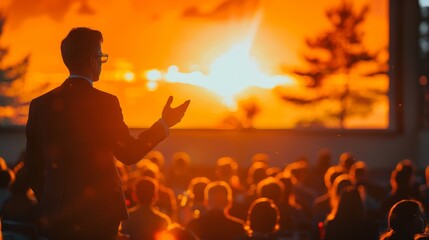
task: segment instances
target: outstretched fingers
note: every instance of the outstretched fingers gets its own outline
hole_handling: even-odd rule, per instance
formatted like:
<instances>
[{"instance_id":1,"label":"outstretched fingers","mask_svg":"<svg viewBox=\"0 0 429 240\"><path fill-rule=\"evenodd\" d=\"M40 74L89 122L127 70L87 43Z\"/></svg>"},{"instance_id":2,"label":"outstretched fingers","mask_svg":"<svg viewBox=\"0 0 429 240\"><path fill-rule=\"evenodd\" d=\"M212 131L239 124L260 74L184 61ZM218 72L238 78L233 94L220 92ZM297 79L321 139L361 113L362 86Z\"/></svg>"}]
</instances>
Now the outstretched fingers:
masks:
<instances>
[{"instance_id":1,"label":"outstretched fingers","mask_svg":"<svg viewBox=\"0 0 429 240\"><path fill-rule=\"evenodd\" d=\"M188 100L186 101L176 108L178 109L182 112L185 112L187 109L190 103L190 100Z\"/></svg>"},{"instance_id":2,"label":"outstretched fingers","mask_svg":"<svg viewBox=\"0 0 429 240\"><path fill-rule=\"evenodd\" d=\"M171 107L171 103L173 102L173 96L169 96L169 98L168 98L166 103L165 106L166 107Z\"/></svg>"}]
</instances>

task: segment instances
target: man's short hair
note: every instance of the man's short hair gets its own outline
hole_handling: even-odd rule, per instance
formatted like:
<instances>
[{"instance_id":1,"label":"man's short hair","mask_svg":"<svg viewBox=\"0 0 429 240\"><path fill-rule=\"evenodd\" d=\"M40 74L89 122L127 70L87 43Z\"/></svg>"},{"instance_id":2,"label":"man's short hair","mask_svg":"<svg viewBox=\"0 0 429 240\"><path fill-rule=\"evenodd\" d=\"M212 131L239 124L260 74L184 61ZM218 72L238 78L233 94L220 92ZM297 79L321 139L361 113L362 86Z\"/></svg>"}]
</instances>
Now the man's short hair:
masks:
<instances>
[{"instance_id":1,"label":"man's short hair","mask_svg":"<svg viewBox=\"0 0 429 240\"><path fill-rule=\"evenodd\" d=\"M149 177L143 177L136 183L135 188L135 195L137 199L138 202L143 205L147 205L152 203L156 197L158 193L159 186L156 180L153 179Z\"/></svg>"},{"instance_id":2,"label":"man's short hair","mask_svg":"<svg viewBox=\"0 0 429 240\"><path fill-rule=\"evenodd\" d=\"M272 200L276 203L279 203L282 199L284 194L285 188L284 184L279 180L273 177L269 177L265 179L258 183L257 188L257 196L267 198Z\"/></svg>"},{"instance_id":3,"label":"man's short hair","mask_svg":"<svg viewBox=\"0 0 429 240\"><path fill-rule=\"evenodd\" d=\"M204 196L206 201L212 201L227 200L227 202L232 203L232 191L230 186L226 182L222 181L216 181L211 183L210 183L206 186Z\"/></svg>"},{"instance_id":4,"label":"man's short hair","mask_svg":"<svg viewBox=\"0 0 429 240\"><path fill-rule=\"evenodd\" d=\"M250 231L255 232L267 234L268 233L274 233L278 228L280 217L279 209L278 208L273 201L267 198L259 198L253 202L250 207L248 212L247 223Z\"/></svg>"},{"instance_id":5,"label":"man's short hair","mask_svg":"<svg viewBox=\"0 0 429 240\"><path fill-rule=\"evenodd\" d=\"M89 62L90 57L96 53L98 47L103 41L103 37L101 32L97 30L93 30L89 28L83 27L78 27L72 29L65 38L61 41L61 52L63 61L67 68L71 71L81 70L85 68Z\"/></svg>"}]
</instances>

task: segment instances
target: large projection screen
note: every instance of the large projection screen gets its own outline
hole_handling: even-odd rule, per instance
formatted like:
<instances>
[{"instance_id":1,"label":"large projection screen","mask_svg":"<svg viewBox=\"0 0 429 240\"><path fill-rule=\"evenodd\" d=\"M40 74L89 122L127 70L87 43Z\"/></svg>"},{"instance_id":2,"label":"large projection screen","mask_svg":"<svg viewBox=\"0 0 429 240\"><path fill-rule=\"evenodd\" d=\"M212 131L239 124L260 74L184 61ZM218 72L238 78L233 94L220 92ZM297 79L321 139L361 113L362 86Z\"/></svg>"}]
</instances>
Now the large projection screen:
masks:
<instances>
[{"instance_id":1,"label":"large projection screen","mask_svg":"<svg viewBox=\"0 0 429 240\"><path fill-rule=\"evenodd\" d=\"M29 55L25 76L7 84L0 82L0 122L2 126L23 126L26 122L29 100L60 85L69 75L61 59L60 43L72 27L85 26L100 30L104 36L102 50L109 54L109 60L103 67L100 81L93 86L118 96L126 123L132 128L146 128L160 117L162 108L169 95L175 96L173 105L191 98L191 104L185 117L176 128L191 129L360 129L392 130L391 100L389 74L389 0L325 0L292 1L278 0L217 0L203 1L189 0L181 1L167 0L149 1L127 0L72 0L55 2L49 1L6 0L0 3L5 20L0 40L0 48L7 48L8 52L0 61L0 70L20 64L25 57Z\"/></svg>"}]
</instances>

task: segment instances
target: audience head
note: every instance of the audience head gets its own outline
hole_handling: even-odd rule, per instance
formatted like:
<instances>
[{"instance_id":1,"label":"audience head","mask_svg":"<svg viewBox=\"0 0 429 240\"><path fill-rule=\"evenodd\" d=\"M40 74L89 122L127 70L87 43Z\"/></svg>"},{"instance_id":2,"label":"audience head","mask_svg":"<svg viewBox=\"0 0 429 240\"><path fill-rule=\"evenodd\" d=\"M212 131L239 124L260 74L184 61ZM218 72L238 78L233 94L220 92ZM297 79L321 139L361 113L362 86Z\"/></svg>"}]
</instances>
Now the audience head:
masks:
<instances>
[{"instance_id":1,"label":"audience head","mask_svg":"<svg viewBox=\"0 0 429 240\"><path fill-rule=\"evenodd\" d=\"M401 161L396 165L395 170L392 171L391 179L391 183L393 191L398 190L398 189L409 188L412 184L414 180L415 168L415 167L411 160L407 159Z\"/></svg>"},{"instance_id":2,"label":"audience head","mask_svg":"<svg viewBox=\"0 0 429 240\"><path fill-rule=\"evenodd\" d=\"M136 165L139 172L140 176L146 177L150 177L157 180L159 179L159 170L158 165L157 165L150 160L148 159L144 159L140 161L136 164Z\"/></svg>"},{"instance_id":3,"label":"audience head","mask_svg":"<svg viewBox=\"0 0 429 240\"><path fill-rule=\"evenodd\" d=\"M392 192L394 193L398 191L398 190L401 191L405 190L405 191L410 188L413 182L414 178L415 167L413 163L410 160L406 159L407 160L403 160L397 164L394 170L392 171L391 176L390 182L392 187Z\"/></svg>"},{"instance_id":4,"label":"audience head","mask_svg":"<svg viewBox=\"0 0 429 240\"><path fill-rule=\"evenodd\" d=\"M283 183L284 189L283 193L284 193L283 197L283 201L288 203L292 200L293 201L295 200L290 198L294 198L293 189L293 183L291 178L290 177L286 177L283 173L281 173L276 177L280 180L279 181Z\"/></svg>"},{"instance_id":5,"label":"audience head","mask_svg":"<svg viewBox=\"0 0 429 240\"><path fill-rule=\"evenodd\" d=\"M267 177L266 171L268 167L266 163L262 162L254 162L249 169L248 173L248 177L247 181L249 186L252 185L256 185L261 181Z\"/></svg>"},{"instance_id":6,"label":"audience head","mask_svg":"<svg viewBox=\"0 0 429 240\"><path fill-rule=\"evenodd\" d=\"M309 168L308 161L306 158L301 158L291 163L286 166L284 172L286 176L291 177L294 182L296 183L304 181L307 176Z\"/></svg>"},{"instance_id":7,"label":"audience head","mask_svg":"<svg viewBox=\"0 0 429 240\"><path fill-rule=\"evenodd\" d=\"M140 205L145 206L152 206L156 201L158 197L158 191L159 187L157 181L150 177L143 177L136 183L135 187L135 191L134 192L136 200Z\"/></svg>"},{"instance_id":8,"label":"audience head","mask_svg":"<svg viewBox=\"0 0 429 240\"><path fill-rule=\"evenodd\" d=\"M350 170L349 175L352 181L355 185L363 183L367 181L367 177L368 173L367 164L362 161L357 161L357 162L353 164Z\"/></svg>"},{"instance_id":9,"label":"audience head","mask_svg":"<svg viewBox=\"0 0 429 240\"><path fill-rule=\"evenodd\" d=\"M208 209L214 209L225 210L231 206L233 200L232 197L232 191L230 187L227 182L221 181L216 181L211 183L210 183L206 186L204 194L205 199Z\"/></svg>"},{"instance_id":10,"label":"audience head","mask_svg":"<svg viewBox=\"0 0 429 240\"><path fill-rule=\"evenodd\" d=\"M334 208L337 206L339 199L342 193L346 187L351 186L353 185L348 175L349 174L342 174L336 178L330 190L330 195L331 207Z\"/></svg>"},{"instance_id":11,"label":"audience head","mask_svg":"<svg viewBox=\"0 0 429 240\"><path fill-rule=\"evenodd\" d=\"M222 157L218 159L216 163L216 172L219 179L219 180L228 181L234 176L235 176L238 168L238 165L236 161L231 157Z\"/></svg>"},{"instance_id":12,"label":"audience head","mask_svg":"<svg viewBox=\"0 0 429 240\"><path fill-rule=\"evenodd\" d=\"M153 150L155 151L150 151L145 157L145 158L150 160L153 163L157 165L159 170L162 171L164 169L165 161L163 154L159 151L157 151Z\"/></svg>"},{"instance_id":13,"label":"audience head","mask_svg":"<svg viewBox=\"0 0 429 240\"><path fill-rule=\"evenodd\" d=\"M388 218L388 226L389 230L401 236L408 236L412 237L416 234L423 233L425 228L425 222L423 205L419 202L415 200L401 200L394 205L390 210Z\"/></svg>"},{"instance_id":14,"label":"audience head","mask_svg":"<svg viewBox=\"0 0 429 240\"><path fill-rule=\"evenodd\" d=\"M253 202L250 207L248 213L247 221L247 225L250 233L256 233L267 234L274 233L279 227L279 223L280 215L279 210L275 203L271 200L267 198L259 198Z\"/></svg>"},{"instance_id":15,"label":"audience head","mask_svg":"<svg viewBox=\"0 0 429 240\"><path fill-rule=\"evenodd\" d=\"M364 209L363 202L360 195L359 191L355 188L348 185L342 192L335 212L335 219L339 220L343 220L347 222L351 222L356 221L363 219L365 214Z\"/></svg>"},{"instance_id":16,"label":"audience head","mask_svg":"<svg viewBox=\"0 0 429 240\"><path fill-rule=\"evenodd\" d=\"M255 153L257 154L253 154L251 158L252 164L257 162L261 162L267 164L268 166L269 160L269 156L267 154L263 153Z\"/></svg>"},{"instance_id":17,"label":"audience head","mask_svg":"<svg viewBox=\"0 0 429 240\"><path fill-rule=\"evenodd\" d=\"M185 152L177 152L173 154L172 159L172 168L173 172L179 173L181 172L188 171L190 167L191 163L191 159L189 155Z\"/></svg>"},{"instance_id":18,"label":"audience head","mask_svg":"<svg viewBox=\"0 0 429 240\"><path fill-rule=\"evenodd\" d=\"M279 180L273 177L269 177L259 182L257 186L257 196L260 197L271 199L274 203L278 204L282 201L285 189L285 187L283 183Z\"/></svg>"},{"instance_id":19,"label":"audience head","mask_svg":"<svg viewBox=\"0 0 429 240\"><path fill-rule=\"evenodd\" d=\"M101 71L101 61L99 60L101 51L101 44L103 41L103 37L101 31L94 30L84 27L79 27L77 28L73 28L68 34L61 42L61 52L64 63L71 73L72 72L77 73L86 72L95 64L100 64L99 71ZM100 72L94 72L92 77L93 77L92 81L97 81L99 76Z\"/></svg>"},{"instance_id":20,"label":"audience head","mask_svg":"<svg viewBox=\"0 0 429 240\"><path fill-rule=\"evenodd\" d=\"M204 202L204 191L207 186L210 182L210 181L208 178L204 177L197 177L192 179L188 187L188 191L190 195L194 202Z\"/></svg>"},{"instance_id":21,"label":"audience head","mask_svg":"<svg viewBox=\"0 0 429 240\"><path fill-rule=\"evenodd\" d=\"M337 165L329 167L324 176L324 179L325 185L329 192L336 178L341 175L345 173L344 172L343 168Z\"/></svg>"},{"instance_id":22,"label":"audience head","mask_svg":"<svg viewBox=\"0 0 429 240\"><path fill-rule=\"evenodd\" d=\"M279 173L283 173L283 170L281 168L277 167L269 167L266 171L266 175L269 177L276 177Z\"/></svg>"},{"instance_id":23,"label":"audience head","mask_svg":"<svg viewBox=\"0 0 429 240\"><path fill-rule=\"evenodd\" d=\"M356 161L355 157L349 152L345 152L341 154L339 158L339 164L342 168L343 167L345 173L348 173L351 167Z\"/></svg>"}]
</instances>

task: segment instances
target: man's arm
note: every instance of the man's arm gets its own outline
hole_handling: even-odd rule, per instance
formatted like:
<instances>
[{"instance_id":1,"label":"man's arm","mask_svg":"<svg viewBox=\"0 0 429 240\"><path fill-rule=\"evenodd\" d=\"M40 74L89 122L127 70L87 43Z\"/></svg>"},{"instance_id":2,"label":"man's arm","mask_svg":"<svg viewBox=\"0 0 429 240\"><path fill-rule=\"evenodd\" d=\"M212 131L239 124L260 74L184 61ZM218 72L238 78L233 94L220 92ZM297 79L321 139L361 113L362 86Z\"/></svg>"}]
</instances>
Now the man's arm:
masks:
<instances>
[{"instance_id":1,"label":"man's arm","mask_svg":"<svg viewBox=\"0 0 429 240\"><path fill-rule=\"evenodd\" d=\"M136 163L140 160L158 144L169 135L169 128L180 122L184 115L189 105L190 101L186 101L177 107L172 109L171 104L174 98L170 96L162 111L162 118L156 122L148 129L140 133L137 139L132 138L125 142L117 142L114 151L117 159L125 164L131 165ZM127 128L123 120L122 112L117 101L117 105L120 109L117 112L117 120L122 122L125 127Z\"/></svg>"}]
</instances>

